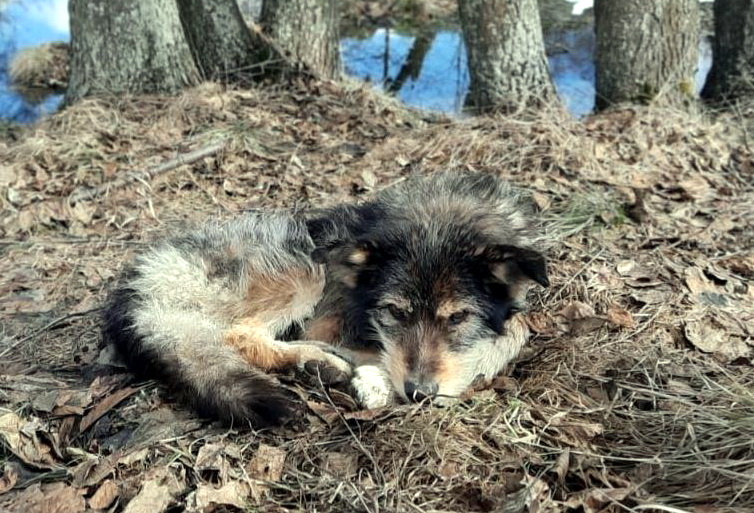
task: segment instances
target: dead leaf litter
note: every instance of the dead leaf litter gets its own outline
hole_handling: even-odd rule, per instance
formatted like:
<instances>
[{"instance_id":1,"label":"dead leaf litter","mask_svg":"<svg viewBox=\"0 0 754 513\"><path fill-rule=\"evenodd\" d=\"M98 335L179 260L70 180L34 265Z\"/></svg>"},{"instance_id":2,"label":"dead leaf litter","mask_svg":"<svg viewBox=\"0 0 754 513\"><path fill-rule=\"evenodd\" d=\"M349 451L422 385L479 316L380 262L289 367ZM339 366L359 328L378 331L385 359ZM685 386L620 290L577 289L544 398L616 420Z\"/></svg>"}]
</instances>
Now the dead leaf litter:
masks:
<instances>
[{"instance_id":1,"label":"dead leaf litter","mask_svg":"<svg viewBox=\"0 0 754 513\"><path fill-rule=\"evenodd\" d=\"M669 511L742 512L754 510L754 225L753 157L735 120L647 108L620 108L578 122L557 109L515 116L453 120L413 111L362 86L326 82L239 91L208 83L175 97L127 97L111 100L85 100L0 143L0 317L0 439L3 446L0 509L4 511L394 511ZM410 174L452 168L497 173L530 191L548 230L553 286L534 295L527 321L535 335L512 373L449 409L406 407L360 413L343 394L280 376L312 409L300 427L262 432L228 429L195 419L151 383L134 383L100 346L98 308L120 267L152 238L175 227L255 208L319 206L358 200Z\"/></svg>"}]
</instances>

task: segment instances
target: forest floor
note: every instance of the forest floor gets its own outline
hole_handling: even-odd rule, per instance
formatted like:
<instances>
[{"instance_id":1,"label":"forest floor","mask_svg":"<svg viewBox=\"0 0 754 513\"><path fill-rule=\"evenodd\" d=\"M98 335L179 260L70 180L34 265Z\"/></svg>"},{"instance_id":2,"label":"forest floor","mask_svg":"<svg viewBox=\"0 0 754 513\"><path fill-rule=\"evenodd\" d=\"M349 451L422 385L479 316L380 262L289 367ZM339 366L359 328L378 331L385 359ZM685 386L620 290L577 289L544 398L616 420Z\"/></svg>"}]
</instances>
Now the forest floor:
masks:
<instances>
[{"instance_id":1,"label":"forest floor","mask_svg":"<svg viewBox=\"0 0 754 513\"><path fill-rule=\"evenodd\" d=\"M478 512L647 511L711 513L754 510L754 159L740 111L716 116L643 108L619 109L580 121L557 109L514 116L449 119L415 112L361 86L296 82L284 90L258 89L235 91L208 83L174 98L146 97L83 101L27 129L7 131L0 140L0 348L0 510L25 512L302 511ZM228 429L195 418L150 383L134 382L101 346L99 308L119 269L150 240L174 227L261 207L320 206L361 199L407 175L450 168L495 173L529 189L551 233L551 287L534 295L527 320L535 335L512 372L450 409L410 406L359 412L347 394L281 375L281 380L307 401L310 411L300 426L263 432Z\"/></svg>"}]
</instances>

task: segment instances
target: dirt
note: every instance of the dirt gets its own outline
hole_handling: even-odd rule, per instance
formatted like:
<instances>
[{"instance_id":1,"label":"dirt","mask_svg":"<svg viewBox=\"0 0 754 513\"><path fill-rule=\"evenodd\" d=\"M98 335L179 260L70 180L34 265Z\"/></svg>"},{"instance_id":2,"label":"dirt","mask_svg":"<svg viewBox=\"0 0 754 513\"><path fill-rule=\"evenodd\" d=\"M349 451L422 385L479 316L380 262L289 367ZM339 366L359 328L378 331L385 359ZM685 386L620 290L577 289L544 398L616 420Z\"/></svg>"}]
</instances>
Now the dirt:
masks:
<instances>
[{"instance_id":1,"label":"dirt","mask_svg":"<svg viewBox=\"0 0 754 513\"><path fill-rule=\"evenodd\" d=\"M110 100L86 100L0 142L0 319L0 438L3 442L0 510L7 511L451 511L647 511L742 512L754 510L754 298L753 159L739 113L693 114L649 108L617 109L579 122L558 108L514 116L452 120L409 110L357 84L293 83L284 89L262 88L238 91L208 84L174 97L129 97ZM156 235L214 216L226 217L250 208L318 206L361 199L409 174L447 168L496 173L529 190L549 228L552 287L534 294L527 320L535 336L513 370L451 409L408 406L372 411L358 411L347 394L290 376L280 379L307 402L311 411L301 425L265 432L228 429L197 419L151 383L134 382L101 346L98 311L121 266Z\"/></svg>"}]
</instances>

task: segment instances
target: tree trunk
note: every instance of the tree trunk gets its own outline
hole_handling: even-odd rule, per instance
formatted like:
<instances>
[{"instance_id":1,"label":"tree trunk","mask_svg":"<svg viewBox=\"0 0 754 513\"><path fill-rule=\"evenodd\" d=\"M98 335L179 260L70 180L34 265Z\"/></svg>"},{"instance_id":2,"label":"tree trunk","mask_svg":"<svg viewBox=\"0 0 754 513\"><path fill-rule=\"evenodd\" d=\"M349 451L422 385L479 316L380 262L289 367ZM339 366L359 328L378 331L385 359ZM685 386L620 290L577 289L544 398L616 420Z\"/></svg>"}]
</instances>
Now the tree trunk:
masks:
<instances>
[{"instance_id":1,"label":"tree trunk","mask_svg":"<svg viewBox=\"0 0 754 513\"><path fill-rule=\"evenodd\" d=\"M244 21L236 0L177 0L180 18L197 66L204 77L208 79L228 76L251 71L256 60L254 43L251 31Z\"/></svg>"},{"instance_id":2,"label":"tree trunk","mask_svg":"<svg viewBox=\"0 0 754 513\"><path fill-rule=\"evenodd\" d=\"M545 53L537 2L533 0L458 0L459 10L468 57L470 76L470 88L466 101L467 107L477 110L501 109L510 110L553 100L556 96Z\"/></svg>"},{"instance_id":3,"label":"tree trunk","mask_svg":"<svg viewBox=\"0 0 754 513\"><path fill-rule=\"evenodd\" d=\"M177 7L174 0L143 0L131 2L117 2L110 0L70 0L69 7L71 34L71 74L66 101L71 102L87 95L133 93L174 93L199 81L199 75L195 66L180 23Z\"/></svg>"},{"instance_id":4,"label":"tree trunk","mask_svg":"<svg viewBox=\"0 0 754 513\"><path fill-rule=\"evenodd\" d=\"M726 101L741 97L754 95L754 0L716 0L714 4L714 17L715 33L713 45L713 63L702 93L703 98L717 101Z\"/></svg>"},{"instance_id":5,"label":"tree trunk","mask_svg":"<svg viewBox=\"0 0 754 513\"><path fill-rule=\"evenodd\" d=\"M426 56L430 49L434 40L436 32L433 30L425 30L416 37L413 43L410 51L398 74L394 80L388 82L387 87L387 91L391 93L398 93L409 79L418 80L421 74L422 67Z\"/></svg>"},{"instance_id":6,"label":"tree trunk","mask_svg":"<svg viewBox=\"0 0 754 513\"><path fill-rule=\"evenodd\" d=\"M698 60L700 26L698 0L595 0L596 70L597 108L602 109L614 104L624 102L666 104L679 106L690 103L695 96L695 76Z\"/></svg>"},{"instance_id":7,"label":"tree trunk","mask_svg":"<svg viewBox=\"0 0 754 513\"><path fill-rule=\"evenodd\" d=\"M289 59L302 68L323 78L337 78L341 71L338 30L338 13L336 0L264 0L260 21L265 31L286 53Z\"/></svg>"}]
</instances>

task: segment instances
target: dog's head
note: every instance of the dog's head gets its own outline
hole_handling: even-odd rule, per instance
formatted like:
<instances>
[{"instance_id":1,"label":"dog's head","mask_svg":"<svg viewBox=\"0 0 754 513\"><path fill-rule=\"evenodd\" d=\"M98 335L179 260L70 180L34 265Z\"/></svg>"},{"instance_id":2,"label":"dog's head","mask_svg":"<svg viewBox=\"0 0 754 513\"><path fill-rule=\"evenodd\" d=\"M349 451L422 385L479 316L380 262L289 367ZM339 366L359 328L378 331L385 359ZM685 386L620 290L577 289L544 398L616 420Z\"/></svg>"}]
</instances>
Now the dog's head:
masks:
<instances>
[{"instance_id":1,"label":"dog's head","mask_svg":"<svg viewBox=\"0 0 754 513\"><path fill-rule=\"evenodd\" d=\"M362 336L378 345L396 391L406 399L415 400L437 396L457 396L469 387L478 374L493 373L501 369L517 355L525 337L504 337L510 319L522 305L530 282L548 285L545 259L539 252L527 246L523 231L529 224L513 202L503 210L491 208L488 202L493 201L497 207L509 200L507 195L486 199L460 194L442 187L423 198L422 185L408 188L414 197L410 203L401 195L380 199L384 217L354 240L332 246L320 254L330 265L332 274L350 290L349 316L363 325Z\"/></svg>"}]
</instances>

